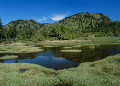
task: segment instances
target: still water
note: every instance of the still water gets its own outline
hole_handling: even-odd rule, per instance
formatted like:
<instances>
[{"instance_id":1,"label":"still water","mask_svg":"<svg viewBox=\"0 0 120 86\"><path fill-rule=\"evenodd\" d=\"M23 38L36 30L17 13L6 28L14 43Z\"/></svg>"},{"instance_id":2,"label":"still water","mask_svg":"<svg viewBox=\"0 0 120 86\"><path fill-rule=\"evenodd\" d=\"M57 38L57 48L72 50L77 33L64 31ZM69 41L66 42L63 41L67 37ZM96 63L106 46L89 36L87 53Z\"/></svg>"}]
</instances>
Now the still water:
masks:
<instances>
[{"instance_id":1,"label":"still water","mask_svg":"<svg viewBox=\"0 0 120 86\"><path fill-rule=\"evenodd\" d=\"M7 60L0 60L1 63L31 63L40 65L48 68L52 68L56 70L65 69L73 67L77 67L80 63L86 62L90 62L102 59L108 56L114 55L116 54L120 54L120 46L118 45L100 45L102 46L97 46L93 48L91 48L88 46L83 46L79 48L72 48L75 49L79 49L83 51L78 53L77 52L75 53L68 53L62 52L60 51L64 49L63 46L57 47L47 48L43 48L44 50L43 52L27 54L15 54L19 56L18 57L17 59ZM0 54L0 56L9 55L14 55L12 54Z\"/></svg>"}]
</instances>

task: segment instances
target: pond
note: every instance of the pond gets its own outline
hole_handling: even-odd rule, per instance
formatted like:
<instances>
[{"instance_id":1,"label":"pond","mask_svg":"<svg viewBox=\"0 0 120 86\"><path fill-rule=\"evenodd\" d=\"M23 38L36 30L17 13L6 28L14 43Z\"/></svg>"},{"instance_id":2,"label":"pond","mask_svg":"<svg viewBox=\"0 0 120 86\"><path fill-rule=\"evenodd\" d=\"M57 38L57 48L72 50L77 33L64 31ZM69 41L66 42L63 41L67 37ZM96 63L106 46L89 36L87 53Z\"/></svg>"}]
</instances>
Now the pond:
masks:
<instances>
[{"instance_id":1,"label":"pond","mask_svg":"<svg viewBox=\"0 0 120 86\"><path fill-rule=\"evenodd\" d=\"M61 52L61 50L65 50L64 47L64 46L55 47L49 48L44 48L43 47L44 51L38 53L24 54L0 54L0 56L9 55L18 55L18 58L17 59L5 60L0 60L1 63L31 63L40 65L48 68L52 68L56 70L65 69L73 67L77 67L80 63L86 62L90 62L102 59L108 56L114 55L116 54L120 54L120 46L118 45L103 45L99 46L96 46L92 48L90 46L86 46L76 47L72 49L78 49L83 51L81 52Z\"/></svg>"}]
</instances>

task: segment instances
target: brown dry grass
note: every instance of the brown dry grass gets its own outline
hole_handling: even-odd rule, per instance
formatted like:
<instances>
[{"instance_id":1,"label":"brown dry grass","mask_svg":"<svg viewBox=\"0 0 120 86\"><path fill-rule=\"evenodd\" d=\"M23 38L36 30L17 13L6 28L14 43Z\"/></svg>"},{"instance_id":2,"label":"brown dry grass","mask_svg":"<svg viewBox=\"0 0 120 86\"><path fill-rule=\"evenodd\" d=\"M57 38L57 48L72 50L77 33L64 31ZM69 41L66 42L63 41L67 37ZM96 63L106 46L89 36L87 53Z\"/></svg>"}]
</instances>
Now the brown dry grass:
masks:
<instances>
[{"instance_id":1,"label":"brown dry grass","mask_svg":"<svg viewBox=\"0 0 120 86\"><path fill-rule=\"evenodd\" d=\"M90 42L90 40L55 40L53 41L45 41L48 42L56 43L59 42L57 43L69 42Z\"/></svg>"}]
</instances>

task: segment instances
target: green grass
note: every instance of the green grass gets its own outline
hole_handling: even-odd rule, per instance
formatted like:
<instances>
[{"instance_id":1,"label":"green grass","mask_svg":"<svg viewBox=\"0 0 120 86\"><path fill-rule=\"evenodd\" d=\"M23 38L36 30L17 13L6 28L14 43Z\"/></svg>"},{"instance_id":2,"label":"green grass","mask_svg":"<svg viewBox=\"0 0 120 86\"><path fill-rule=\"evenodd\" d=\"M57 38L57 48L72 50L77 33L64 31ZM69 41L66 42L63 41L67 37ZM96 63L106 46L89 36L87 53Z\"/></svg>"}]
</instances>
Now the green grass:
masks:
<instances>
[{"instance_id":1,"label":"green grass","mask_svg":"<svg viewBox=\"0 0 120 86\"><path fill-rule=\"evenodd\" d=\"M74 68L67 69L56 71L55 70L46 68L39 65L26 63L0 63L0 85L3 86L48 86L63 85L80 86L119 86L120 80L120 62L117 60L120 60L120 55L116 55L114 56L110 56L102 60L97 61L93 62L88 62L80 64L78 67ZM21 72L21 70L26 70L23 72Z\"/></svg>"},{"instance_id":2,"label":"green grass","mask_svg":"<svg viewBox=\"0 0 120 86\"><path fill-rule=\"evenodd\" d=\"M37 45L50 46L69 46L80 47L84 45L95 45L108 44L120 44L120 37L81 37L75 40L79 40L77 41L73 41L69 42L65 41L64 43L64 41L56 42L47 41L43 41L36 43L30 42L26 42L30 45ZM88 40L88 42L84 42L84 40ZM57 41L59 41L58 39ZM81 39L81 43L80 41Z\"/></svg>"},{"instance_id":3,"label":"green grass","mask_svg":"<svg viewBox=\"0 0 120 86\"><path fill-rule=\"evenodd\" d=\"M0 53L30 53L43 51L44 50L39 47L27 46L23 44L19 45L13 45L1 46L0 49Z\"/></svg>"},{"instance_id":4,"label":"green grass","mask_svg":"<svg viewBox=\"0 0 120 86\"><path fill-rule=\"evenodd\" d=\"M77 68L72 68L65 70L61 70L62 73L57 76L64 82L62 83L70 83L72 85L74 84L80 86L80 85L85 86L119 86L120 80L120 62L116 61L120 59L120 55L116 55L114 56L110 56L102 60L97 61L93 62L88 62L80 64Z\"/></svg>"},{"instance_id":5,"label":"green grass","mask_svg":"<svg viewBox=\"0 0 120 86\"><path fill-rule=\"evenodd\" d=\"M55 85L61 81L55 76L58 74L55 70L45 68L38 65L26 63L18 63L2 64L1 62L0 67L0 86L51 86ZM20 70L22 69L26 69L26 71L21 73Z\"/></svg>"},{"instance_id":6,"label":"green grass","mask_svg":"<svg viewBox=\"0 0 120 86\"><path fill-rule=\"evenodd\" d=\"M91 41L90 44L112 44L110 43L115 44L119 44L120 42L120 37L80 37L82 38L78 38L78 40L90 40ZM88 42L88 44L89 44L89 43Z\"/></svg>"},{"instance_id":7,"label":"green grass","mask_svg":"<svg viewBox=\"0 0 120 86\"><path fill-rule=\"evenodd\" d=\"M12 55L8 56L6 56L0 57L1 61L2 60L14 59L18 58L18 56Z\"/></svg>"}]
</instances>

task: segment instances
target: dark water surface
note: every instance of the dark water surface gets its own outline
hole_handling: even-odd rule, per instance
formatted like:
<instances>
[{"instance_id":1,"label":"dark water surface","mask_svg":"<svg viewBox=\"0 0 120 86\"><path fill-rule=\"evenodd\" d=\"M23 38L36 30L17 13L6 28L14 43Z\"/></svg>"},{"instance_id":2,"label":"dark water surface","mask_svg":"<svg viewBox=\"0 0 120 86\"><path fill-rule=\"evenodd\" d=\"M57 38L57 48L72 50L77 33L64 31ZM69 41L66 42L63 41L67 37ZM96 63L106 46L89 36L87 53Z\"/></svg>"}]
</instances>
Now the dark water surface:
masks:
<instances>
[{"instance_id":1,"label":"dark water surface","mask_svg":"<svg viewBox=\"0 0 120 86\"><path fill-rule=\"evenodd\" d=\"M61 50L63 50L63 47L46 48L42 48L45 50L42 52L37 53L25 54L16 54L20 58L9 60L0 60L1 63L29 63L38 64L45 67L50 68L52 68L56 70L64 69L73 67L77 67L80 63L86 62L90 62L102 59L108 56L114 55L116 54L120 54L120 46L116 45L100 45L102 46L97 46L93 48L91 48L88 46L83 46L79 48L76 48L82 50L82 52L76 53L62 53ZM0 56L9 55L14 55L12 54L0 54ZM75 47L74 49L76 49Z\"/></svg>"}]
</instances>

